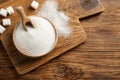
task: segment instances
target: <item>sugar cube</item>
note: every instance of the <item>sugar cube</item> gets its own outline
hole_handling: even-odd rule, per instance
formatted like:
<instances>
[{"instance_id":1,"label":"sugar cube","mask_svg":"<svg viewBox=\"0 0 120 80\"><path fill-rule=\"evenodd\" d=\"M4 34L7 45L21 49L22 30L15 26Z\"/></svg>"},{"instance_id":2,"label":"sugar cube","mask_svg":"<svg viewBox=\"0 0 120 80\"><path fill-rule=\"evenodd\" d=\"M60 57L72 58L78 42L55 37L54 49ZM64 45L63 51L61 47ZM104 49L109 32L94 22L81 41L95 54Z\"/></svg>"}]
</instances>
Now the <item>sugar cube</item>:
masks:
<instances>
[{"instance_id":1,"label":"sugar cube","mask_svg":"<svg viewBox=\"0 0 120 80\"><path fill-rule=\"evenodd\" d=\"M31 4L31 6L33 9L37 9L39 7L39 3L37 1L33 0Z\"/></svg>"},{"instance_id":2,"label":"sugar cube","mask_svg":"<svg viewBox=\"0 0 120 80\"><path fill-rule=\"evenodd\" d=\"M0 34L2 34L6 29L1 25L0 26Z\"/></svg>"},{"instance_id":3,"label":"sugar cube","mask_svg":"<svg viewBox=\"0 0 120 80\"><path fill-rule=\"evenodd\" d=\"M7 10L2 8L0 11L0 15L4 17L7 17Z\"/></svg>"},{"instance_id":4,"label":"sugar cube","mask_svg":"<svg viewBox=\"0 0 120 80\"><path fill-rule=\"evenodd\" d=\"M2 20L3 26L10 26L11 24L11 20L9 19L4 19Z\"/></svg>"},{"instance_id":5,"label":"sugar cube","mask_svg":"<svg viewBox=\"0 0 120 80\"><path fill-rule=\"evenodd\" d=\"M14 14L14 10L12 6L7 7L6 9L9 14L10 15Z\"/></svg>"}]
</instances>

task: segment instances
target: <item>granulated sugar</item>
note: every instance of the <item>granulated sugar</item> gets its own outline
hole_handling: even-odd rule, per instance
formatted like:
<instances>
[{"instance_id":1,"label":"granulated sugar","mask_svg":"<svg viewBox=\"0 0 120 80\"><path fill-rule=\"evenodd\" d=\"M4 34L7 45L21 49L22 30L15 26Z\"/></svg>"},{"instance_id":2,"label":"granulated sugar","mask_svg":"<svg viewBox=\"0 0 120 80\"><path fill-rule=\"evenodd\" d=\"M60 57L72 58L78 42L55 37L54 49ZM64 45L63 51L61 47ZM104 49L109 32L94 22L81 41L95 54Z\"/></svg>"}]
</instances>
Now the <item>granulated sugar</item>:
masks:
<instances>
[{"instance_id":1,"label":"granulated sugar","mask_svg":"<svg viewBox=\"0 0 120 80\"><path fill-rule=\"evenodd\" d=\"M64 12L60 11L58 11L58 6L57 2L56 2L53 0L47 0L43 5L41 9L39 10L38 15L41 16L45 17L46 18L52 22L58 32L59 36L62 36L66 38L67 37L71 34L72 30L69 26L69 19L70 19Z\"/></svg>"},{"instance_id":2,"label":"granulated sugar","mask_svg":"<svg viewBox=\"0 0 120 80\"><path fill-rule=\"evenodd\" d=\"M34 24L35 26L35 28L31 28L33 27L27 25L27 27L28 31L26 32L23 28L23 27L22 23L19 24L15 31L15 35L14 33L16 43L19 48L23 50L23 54L25 51L26 55L33 56L40 56L44 55L52 49L55 42L56 38L55 32L53 27L48 21L43 18L39 17L31 16L30 18Z\"/></svg>"}]
</instances>

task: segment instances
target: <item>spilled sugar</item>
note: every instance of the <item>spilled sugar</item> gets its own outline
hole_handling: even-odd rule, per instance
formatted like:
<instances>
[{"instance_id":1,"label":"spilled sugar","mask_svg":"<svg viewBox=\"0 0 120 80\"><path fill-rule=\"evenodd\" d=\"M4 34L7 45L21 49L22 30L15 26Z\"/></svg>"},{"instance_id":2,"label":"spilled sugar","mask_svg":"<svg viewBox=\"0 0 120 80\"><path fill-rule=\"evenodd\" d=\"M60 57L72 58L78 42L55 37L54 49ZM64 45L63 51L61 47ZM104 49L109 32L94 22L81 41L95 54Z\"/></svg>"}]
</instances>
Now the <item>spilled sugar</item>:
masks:
<instances>
[{"instance_id":1,"label":"spilled sugar","mask_svg":"<svg viewBox=\"0 0 120 80\"><path fill-rule=\"evenodd\" d=\"M45 17L46 18L52 22L56 29L59 35L60 36L65 37L65 38L69 36L71 34L72 30L69 26L69 20L70 18L62 11L58 11L58 6L57 2L54 1L56 0L47 0L43 5L41 9L39 10L38 15L41 16Z\"/></svg>"},{"instance_id":2,"label":"spilled sugar","mask_svg":"<svg viewBox=\"0 0 120 80\"><path fill-rule=\"evenodd\" d=\"M15 40L14 40L16 43L19 49L20 49L25 52L21 52L24 53L29 56L40 56L44 55L51 50L54 46L55 41L56 39L55 32L53 27L48 21L43 18L39 17L31 16L30 18L34 24L35 26L35 28L29 27L31 26L26 25L28 30L27 33L23 28L23 27L22 23L19 24L16 29L14 33Z\"/></svg>"}]
</instances>

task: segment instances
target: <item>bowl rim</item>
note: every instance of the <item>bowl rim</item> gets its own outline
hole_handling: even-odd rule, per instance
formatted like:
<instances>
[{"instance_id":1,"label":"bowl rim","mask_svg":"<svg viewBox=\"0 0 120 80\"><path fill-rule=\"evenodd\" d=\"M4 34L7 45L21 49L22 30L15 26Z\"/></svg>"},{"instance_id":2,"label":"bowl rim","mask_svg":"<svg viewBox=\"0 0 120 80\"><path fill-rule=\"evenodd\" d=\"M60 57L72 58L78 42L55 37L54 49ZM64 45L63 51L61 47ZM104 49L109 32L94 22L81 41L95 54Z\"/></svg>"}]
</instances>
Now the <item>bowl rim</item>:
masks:
<instances>
[{"instance_id":1,"label":"bowl rim","mask_svg":"<svg viewBox=\"0 0 120 80\"><path fill-rule=\"evenodd\" d=\"M48 21L52 26L54 30L55 34L55 41L53 45L50 50L43 54L44 55L36 56L32 56L25 54L29 52L23 51L20 47L19 48L15 39L15 32L17 28L17 27L21 22L21 21L14 27L13 34L12 39L13 37L13 42L17 50L23 55L30 58L37 58L42 57L46 55L52 51L52 49L53 51L58 41L58 33L55 27L52 22L48 19L44 17L36 15L32 15L27 17L33 17L31 16L35 17L33 16L38 17L40 17Z\"/></svg>"}]
</instances>

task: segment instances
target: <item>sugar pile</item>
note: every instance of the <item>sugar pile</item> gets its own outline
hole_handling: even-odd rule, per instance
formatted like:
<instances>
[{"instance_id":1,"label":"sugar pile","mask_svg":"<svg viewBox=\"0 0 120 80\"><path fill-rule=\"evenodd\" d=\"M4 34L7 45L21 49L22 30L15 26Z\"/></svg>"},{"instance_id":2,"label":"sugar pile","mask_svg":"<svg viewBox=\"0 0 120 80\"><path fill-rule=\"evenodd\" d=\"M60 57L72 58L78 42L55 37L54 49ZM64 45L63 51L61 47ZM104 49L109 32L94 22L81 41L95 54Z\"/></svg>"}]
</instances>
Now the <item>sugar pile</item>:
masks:
<instances>
[{"instance_id":1,"label":"sugar pile","mask_svg":"<svg viewBox=\"0 0 120 80\"><path fill-rule=\"evenodd\" d=\"M72 30L69 26L69 19L70 19L63 11L59 11L58 9L58 5L57 2L56 2L53 0L47 0L43 5L41 9L39 10L38 15L41 16L45 17L46 18L52 22L58 32L59 36L62 36L66 38L67 37L71 34Z\"/></svg>"},{"instance_id":2,"label":"sugar pile","mask_svg":"<svg viewBox=\"0 0 120 80\"><path fill-rule=\"evenodd\" d=\"M23 53L25 52L26 55L33 56L40 56L44 55L51 50L54 46L53 46L55 42L56 38L55 32L53 27L52 24L43 18L40 17L30 16L30 18L34 24L35 26L35 28L33 28L27 25L27 27L28 31L26 32L23 28L23 27L22 23L20 23L14 32L15 40L14 40L19 48L23 50L22 54Z\"/></svg>"}]
</instances>

